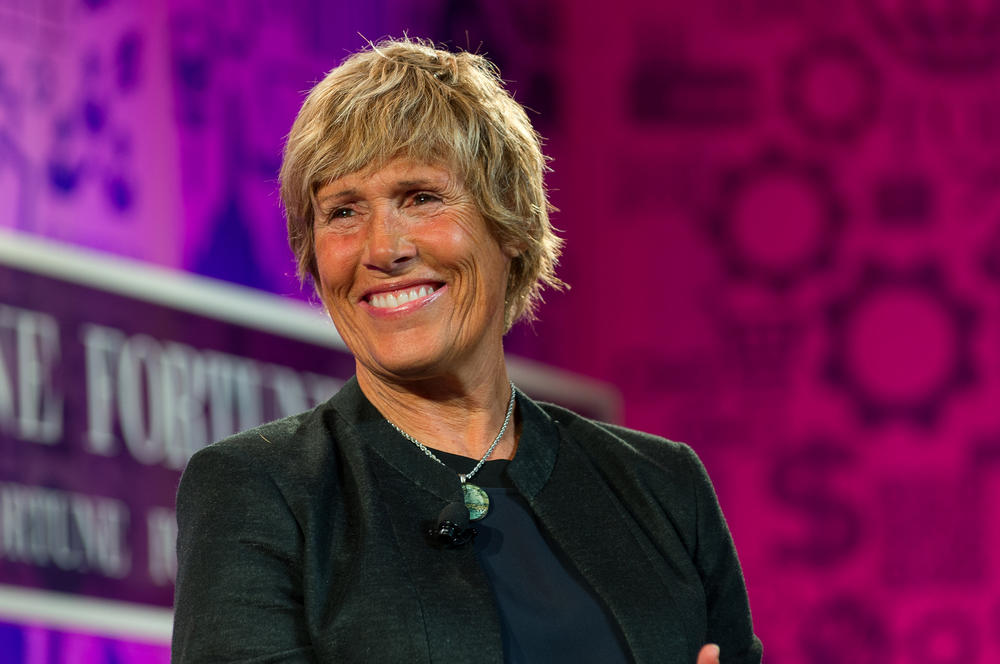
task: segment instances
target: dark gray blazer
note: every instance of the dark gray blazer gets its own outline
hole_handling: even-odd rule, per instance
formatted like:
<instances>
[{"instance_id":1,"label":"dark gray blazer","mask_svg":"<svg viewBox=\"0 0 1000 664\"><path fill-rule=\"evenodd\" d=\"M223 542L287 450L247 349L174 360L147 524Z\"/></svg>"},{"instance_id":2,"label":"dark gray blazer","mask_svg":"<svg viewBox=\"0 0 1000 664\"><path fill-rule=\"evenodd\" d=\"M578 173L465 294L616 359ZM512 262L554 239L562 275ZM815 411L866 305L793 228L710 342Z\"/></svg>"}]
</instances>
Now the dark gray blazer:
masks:
<instances>
[{"instance_id":1,"label":"dark gray blazer","mask_svg":"<svg viewBox=\"0 0 1000 664\"><path fill-rule=\"evenodd\" d=\"M443 551L429 546L423 532L447 503L463 499L458 477L402 438L370 404L353 378L336 396L316 409L244 432L199 451L186 467L177 496L178 562L173 643L173 662L503 662L500 623L490 587L471 547ZM734 547L706 472L689 447L653 436L588 420L556 406L535 403L519 392L517 398L523 440L507 472L549 537L588 582L616 620L636 661L694 664L699 648L708 641L721 644L724 664L760 663L762 646L753 633L745 587Z\"/></svg>"}]
</instances>

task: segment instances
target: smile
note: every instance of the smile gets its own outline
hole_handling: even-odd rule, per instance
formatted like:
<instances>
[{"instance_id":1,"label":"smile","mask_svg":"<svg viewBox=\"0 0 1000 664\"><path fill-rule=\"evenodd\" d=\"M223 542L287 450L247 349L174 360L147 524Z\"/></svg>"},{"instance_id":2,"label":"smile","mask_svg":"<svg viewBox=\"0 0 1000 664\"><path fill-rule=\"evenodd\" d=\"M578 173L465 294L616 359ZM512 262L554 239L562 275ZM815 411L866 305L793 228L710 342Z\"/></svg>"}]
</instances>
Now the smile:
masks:
<instances>
[{"instance_id":1,"label":"smile","mask_svg":"<svg viewBox=\"0 0 1000 664\"><path fill-rule=\"evenodd\" d=\"M427 297L432 294L437 290L433 285L421 285L421 286L409 288L404 288L394 291L376 293L371 295L368 301L371 306L376 309L389 309L398 307L421 299Z\"/></svg>"}]
</instances>

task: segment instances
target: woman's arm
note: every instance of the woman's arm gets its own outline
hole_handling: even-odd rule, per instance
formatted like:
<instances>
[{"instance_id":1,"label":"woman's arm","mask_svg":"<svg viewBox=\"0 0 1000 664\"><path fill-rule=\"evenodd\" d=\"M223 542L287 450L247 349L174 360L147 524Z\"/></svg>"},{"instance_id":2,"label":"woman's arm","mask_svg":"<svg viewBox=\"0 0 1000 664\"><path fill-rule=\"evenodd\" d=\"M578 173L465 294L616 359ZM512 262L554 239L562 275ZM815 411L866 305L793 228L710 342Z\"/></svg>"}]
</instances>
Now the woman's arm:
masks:
<instances>
[{"instance_id":1,"label":"woman's arm","mask_svg":"<svg viewBox=\"0 0 1000 664\"><path fill-rule=\"evenodd\" d=\"M232 446L216 444L203 449L192 458L183 475L177 495L178 543L178 574L176 584L172 660L175 664L190 664L198 662L314 662L304 617L301 560L303 541L301 530L278 486L264 470L254 465L255 458Z\"/></svg>"},{"instance_id":2,"label":"woman's arm","mask_svg":"<svg viewBox=\"0 0 1000 664\"><path fill-rule=\"evenodd\" d=\"M697 539L694 561L702 580L706 597L708 626L707 641L720 647L724 664L759 664L762 657L762 645L753 632L749 604L743 575L734 545L715 492L704 466L690 448L686 448L691 465L696 499L696 517ZM706 655L707 645L699 657L699 664Z\"/></svg>"}]
</instances>

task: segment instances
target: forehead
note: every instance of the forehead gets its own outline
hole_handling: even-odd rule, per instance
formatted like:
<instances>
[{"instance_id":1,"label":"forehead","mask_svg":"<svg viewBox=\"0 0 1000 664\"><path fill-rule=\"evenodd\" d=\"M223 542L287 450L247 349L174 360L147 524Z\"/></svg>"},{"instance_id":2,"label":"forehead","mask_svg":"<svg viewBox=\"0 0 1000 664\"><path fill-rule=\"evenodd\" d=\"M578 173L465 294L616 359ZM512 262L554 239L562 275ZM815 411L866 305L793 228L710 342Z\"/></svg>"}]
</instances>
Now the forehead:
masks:
<instances>
[{"instance_id":1,"label":"forehead","mask_svg":"<svg viewBox=\"0 0 1000 664\"><path fill-rule=\"evenodd\" d=\"M333 179L319 186L316 192L317 199L325 198L343 192L349 191L355 193L367 190L388 187L396 188L401 187L410 188L424 186L447 187L462 186L462 181L451 166L440 163L431 163L420 161L407 157L397 157L384 164L374 166L347 174Z\"/></svg>"}]
</instances>

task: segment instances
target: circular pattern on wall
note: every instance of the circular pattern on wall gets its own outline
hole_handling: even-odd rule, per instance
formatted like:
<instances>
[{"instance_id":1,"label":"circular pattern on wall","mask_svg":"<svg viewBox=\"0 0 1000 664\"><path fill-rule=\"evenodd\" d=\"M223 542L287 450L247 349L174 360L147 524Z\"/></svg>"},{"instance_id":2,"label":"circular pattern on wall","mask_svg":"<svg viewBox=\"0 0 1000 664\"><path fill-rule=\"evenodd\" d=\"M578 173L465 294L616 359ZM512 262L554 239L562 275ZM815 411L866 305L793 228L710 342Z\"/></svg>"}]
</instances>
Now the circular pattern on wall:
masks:
<instances>
[{"instance_id":1,"label":"circular pattern on wall","mask_svg":"<svg viewBox=\"0 0 1000 664\"><path fill-rule=\"evenodd\" d=\"M979 633L974 621L967 613L958 610L944 608L933 610L924 615L911 629L908 638L904 639L912 663L919 664L956 664L979 661L980 647Z\"/></svg>"},{"instance_id":2,"label":"circular pattern on wall","mask_svg":"<svg viewBox=\"0 0 1000 664\"><path fill-rule=\"evenodd\" d=\"M876 118L881 99L880 90L881 76L870 58L852 41L842 38L827 38L813 42L791 57L786 64L784 74L784 104L791 119L809 135L817 139L852 140L871 127Z\"/></svg>"},{"instance_id":3,"label":"circular pattern on wall","mask_svg":"<svg viewBox=\"0 0 1000 664\"><path fill-rule=\"evenodd\" d=\"M731 275L738 279L755 281L779 290L794 286L804 278L829 266L845 220L845 214L840 195L835 190L825 165L792 157L780 150L770 148L752 163L731 170L723 176L717 206L709 215L709 231Z\"/></svg>"},{"instance_id":4,"label":"circular pattern on wall","mask_svg":"<svg viewBox=\"0 0 1000 664\"><path fill-rule=\"evenodd\" d=\"M922 265L910 270L894 271L877 264L870 264L864 271L854 290L832 304L828 311L832 342L832 351L827 368L827 379L846 390L854 399L863 423L874 426L890 419L902 418L924 427L935 425L944 404L952 393L973 383L975 378L971 341L976 311L947 290L941 270L934 264Z\"/></svg>"}]
</instances>

